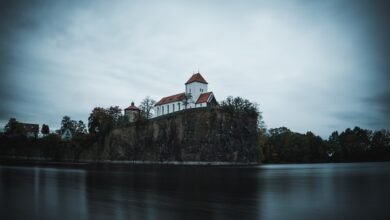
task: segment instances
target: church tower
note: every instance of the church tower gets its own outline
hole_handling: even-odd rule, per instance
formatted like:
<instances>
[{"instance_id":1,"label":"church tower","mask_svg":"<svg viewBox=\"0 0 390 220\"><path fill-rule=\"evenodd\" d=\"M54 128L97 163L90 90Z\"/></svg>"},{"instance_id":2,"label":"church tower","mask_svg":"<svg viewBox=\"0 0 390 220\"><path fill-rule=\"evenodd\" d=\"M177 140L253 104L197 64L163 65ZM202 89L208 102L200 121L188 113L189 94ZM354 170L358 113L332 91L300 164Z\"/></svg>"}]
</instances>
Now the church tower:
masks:
<instances>
[{"instance_id":1,"label":"church tower","mask_svg":"<svg viewBox=\"0 0 390 220\"><path fill-rule=\"evenodd\" d=\"M188 95L190 94L191 98L190 103L195 103L198 99L200 95L207 92L207 87L208 83L207 82L200 73L195 73L197 74L193 74L190 78L185 84L185 94Z\"/></svg>"}]
</instances>

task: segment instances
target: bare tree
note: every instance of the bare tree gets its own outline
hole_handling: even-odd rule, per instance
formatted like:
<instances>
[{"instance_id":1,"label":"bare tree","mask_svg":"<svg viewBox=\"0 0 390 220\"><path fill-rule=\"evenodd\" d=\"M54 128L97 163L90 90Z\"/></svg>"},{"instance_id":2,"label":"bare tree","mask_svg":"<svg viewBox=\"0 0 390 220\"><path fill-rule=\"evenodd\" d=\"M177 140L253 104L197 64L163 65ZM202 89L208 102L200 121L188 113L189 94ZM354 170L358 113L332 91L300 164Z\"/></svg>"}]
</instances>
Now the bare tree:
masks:
<instances>
[{"instance_id":1,"label":"bare tree","mask_svg":"<svg viewBox=\"0 0 390 220\"><path fill-rule=\"evenodd\" d=\"M150 119L152 116L151 110L153 109L155 104L156 104L156 101L152 99L148 96L141 102L140 106L141 114L142 116L147 119Z\"/></svg>"},{"instance_id":2,"label":"bare tree","mask_svg":"<svg viewBox=\"0 0 390 220\"><path fill-rule=\"evenodd\" d=\"M187 93L187 95L186 93L182 102L185 107L186 110L188 105L192 99L192 97L191 93Z\"/></svg>"}]
</instances>

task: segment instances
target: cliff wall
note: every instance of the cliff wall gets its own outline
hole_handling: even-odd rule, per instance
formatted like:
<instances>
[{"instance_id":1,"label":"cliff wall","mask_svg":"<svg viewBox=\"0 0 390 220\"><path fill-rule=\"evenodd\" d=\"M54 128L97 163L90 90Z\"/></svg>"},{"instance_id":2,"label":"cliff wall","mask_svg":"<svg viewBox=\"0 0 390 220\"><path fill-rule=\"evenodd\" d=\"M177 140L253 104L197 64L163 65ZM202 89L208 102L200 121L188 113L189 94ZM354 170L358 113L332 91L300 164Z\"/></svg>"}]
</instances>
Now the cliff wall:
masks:
<instances>
[{"instance_id":1,"label":"cliff wall","mask_svg":"<svg viewBox=\"0 0 390 220\"><path fill-rule=\"evenodd\" d=\"M136 123L129 127L113 130L105 137L104 142L100 147L97 144L94 149L81 153L80 159L93 159L90 155L95 155L98 160L125 160L148 161L210 161L233 162L257 162L259 153L257 131L257 118L245 115L235 116L219 109L208 109L192 109L156 118L144 123Z\"/></svg>"},{"instance_id":2,"label":"cliff wall","mask_svg":"<svg viewBox=\"0 0 390 220\"><path fill-rule=\"evenodd\" d=\"M174 161L185 162L189 161L212 162L259 162L259 148L257 130L257 117L244 114L234 114L218 109L191 109L156 118L148 121L138 122L124 128L115 129L105 136L94 139L91 135L90 139L74 140L70 142L63 142L55 139L21 141L20 143L10 140L1 143L0 159L19 158L30 160L79 161L116 161L120 160L129 161L152 161L161 162Z\"/></svg>"}]
</instances>

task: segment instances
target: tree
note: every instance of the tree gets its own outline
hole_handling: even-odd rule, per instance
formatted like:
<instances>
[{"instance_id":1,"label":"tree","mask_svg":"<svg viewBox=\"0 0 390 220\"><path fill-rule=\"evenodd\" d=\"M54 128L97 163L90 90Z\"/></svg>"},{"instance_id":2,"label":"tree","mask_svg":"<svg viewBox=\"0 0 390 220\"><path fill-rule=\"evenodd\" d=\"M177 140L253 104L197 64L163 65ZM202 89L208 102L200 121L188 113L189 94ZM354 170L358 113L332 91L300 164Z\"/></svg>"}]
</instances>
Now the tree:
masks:
<instances>
[{"instance_id":1,"label":"tree","mask_svg":"<svg viewBox=\"0 0 390 220\"><path fill-rule=\"evenodd\" d=\"M14 134L16 132L16 128L18 123L16 119L14 118L10 118L8 123L5 125L4 130L6 134Z\"/></svg>"},{"instance_id":2,"label":"tree","mask_svg":"<svg viewBox=\"0 0 390 220\"><path fill-rule=\"evenodd\" d=\"M120 118L122 115L122 110L118 107L120 106L114 106L116 107L110 106L106 111L108 115L111 120L113 128L114 127L116 127Z\"/></svg>"},{"instance_id":3,"label":"tree","mask_svg":"<svg viewBox=\"0 0 390 220\"><path fill-rule=\"evenodd\" d=\"M114 128L120 126L123 120L123 117L121 109L117 106L113 107L112 106L107 109L105 109L101 107L95 107L90 114L89 118L88 119L88 127L89 133L96 134L105 134L107 133Z\"/></svg>"},{"instance_id":4,"label":"tree","mask_svg":"<svg viewBox=\"0 0 390 220\"><path fill-rule=\"evenodd\" d=\"M249 100L241 98L242 97L236 97L229 96L227 99L221 102L221 108L225 110L234 114L252 114L256 115L260 114L259 110L258 109L258 104L250 102Z\"/></svg>"},{"instance_id":5,"label":"tree","mask_svg":"<svg viewBox=\"0 0 390 220\"><path fill-rule=\"evenodd\" d=\"M14 118L10 118L8 123L5 125L4 130L6 135L17 135L17 136L21 135L25 135L26 132L25 127ZM39 132L39 128L36 132L34 129L34 133L38 133Z\"/></svg>"},{"instance_id":6,"label":"tree","mask_svg":"<svg viewBox=\"0 0 390 220\"><path fill-rule=\"evenodd\" d=\"M50 130L48 125L44 124L43 124L41 129L41 133L46 136L50 133Z\"/></svg>"},{"instance_id":7,"label":"tree","mask_svg":"<svg viewBox=\"0 0 390 220\"><path fill-rule=\"evenodd\" d=\"M341 160L343 156L342 153L342 149L340 143L339 137L339 133L336 131L334 131L329 137L327 143L327 149L326 151L327 155L331 161L339 161Z\"/></svg>"},{"instance_id":8,"label":"tree","mask_svg":"<svg viewBox=\"0 0 390 220\"><path fill-rule=\"evenodd\" d=\"M77 121L73 120L68 116L64 116L61 122L61 130L68 129L72 132L70 133L75 133L77 128Z\"/></svg>"},{"instance_id":9,"label":"tree","mask_svg":"<svg viewBox=\"0 0 390 220\"><path fill-rule=\"evenodd\" d=\"M142 118L143 117L146 119L150 119L152 116L151 110L153 109L155 104L156 104L156 101L152 99L148 96L141 102L140 106L141 114Z\"/></svg>"},{"instance_id":10,"label":"tree","mask_svg":"<svg viewBox=\"0 0 390 220\"><path fill-rule=\"evenodd\" d=\"M76 126L76 133L81 134L86 134L87 132L86 126L82 120L79 120Z\"/></svg>"},{"instance_id":11,"label":"tree","mask_svg":"<svg viewBox=\"0 0 390 220\"><path fill-rule=\"evenodd\" d=\"M362 129L359 127L355 127L353 130L349 128L340 134L339 138L340 144L342 147L342 154L344 158L343 159L347 161L361 161L366 160L365 158L369 148L371 139L372 133L370 130Z\"/></svg>"},{"instance_id":12,"label":"tree","mask_svg":"<svg viewBox=\"0 0 390 220\"><path fill-rule=\"evenodd\" d=\"M89 118L88 119L88 127L89 133L95 134L103 132L104 126L104 125L108 123L107 120L108 122L109 117L105 109L100 107L95 107L90 114Z\"/></svg>"},{"instance_id":13,"label":"tree","mask_svg":"<svg viewBox=\"0 0 390 220\"><path fill-rule=\"evenodd\" d=\"M190 104L191 99L192 101L192 97L191 93L186 93L188 94L185 94L182 102L185 107L186 110L189 103Z\"/></svg>"},{"instance_id":14,"label":"tree","mask_svg":"<svg viewBox=\"0 0 390 220\"><path fill-rule=\"evenodd\" d=\"M263 131L264 132L266 131L266 127L264 121L263 122L262 112L259 111L259 108L257 103L253 103L246 99L244 99L240 97L236 97L228 96L227 99L221 102L221 109L222 109L230 113L236 117L239 117L244 115L255 116L257 117L257 123L258 129Z\"/></svg>"}]
</instances>

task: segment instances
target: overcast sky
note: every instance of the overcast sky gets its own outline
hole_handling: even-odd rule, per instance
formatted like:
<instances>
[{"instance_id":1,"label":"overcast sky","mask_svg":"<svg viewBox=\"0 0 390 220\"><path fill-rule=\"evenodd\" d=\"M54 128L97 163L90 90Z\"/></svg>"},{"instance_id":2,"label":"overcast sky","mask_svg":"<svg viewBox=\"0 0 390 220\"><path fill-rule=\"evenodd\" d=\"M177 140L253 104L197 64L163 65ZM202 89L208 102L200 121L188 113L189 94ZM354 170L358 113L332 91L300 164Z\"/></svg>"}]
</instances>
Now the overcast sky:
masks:
<instances>
[{"instance_id":1,"label":"overcast sky","mask_svg":"<svg viewBox=\"0 0 390 220\"><path fill-rule=\"evenodd\" d=\"M379 1L305 1L132 1L97 1L1 0L0 5L0 127L4 126L11 116L22 122L48 124L52 128L58 128L62 117L67 114L73 119L86 121L93 107L119 106L125 109L133 100L137 105L144 97L149 96L157 101L164 96L184 92L184 84L193 72L199 71L209 83L209 91L213 91L219 102L230 95L243 97L259 104L268 128L284 126L298 132L311 131L326 138L332 131L357 126L372 129L390 128L390 62L389 5Z\"/></svg>"}]
</instances>

